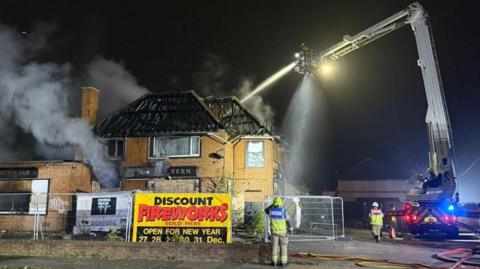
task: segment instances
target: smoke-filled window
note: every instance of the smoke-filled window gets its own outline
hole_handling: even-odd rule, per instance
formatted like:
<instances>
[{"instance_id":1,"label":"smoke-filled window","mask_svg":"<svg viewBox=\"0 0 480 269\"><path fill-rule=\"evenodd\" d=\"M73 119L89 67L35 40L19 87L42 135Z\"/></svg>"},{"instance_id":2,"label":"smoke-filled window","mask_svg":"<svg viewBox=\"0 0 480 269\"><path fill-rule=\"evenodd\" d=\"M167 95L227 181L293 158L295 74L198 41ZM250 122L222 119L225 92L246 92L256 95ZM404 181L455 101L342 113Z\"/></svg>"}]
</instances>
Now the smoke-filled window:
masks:
<instances>
[{"instance_id":1,"label":"smoke-filled window","mask_svg":"<svg viewBox=\"0 0 480 269\"><path fill-rule=\"evenodd\" d=\"M263 168L265 164L264 149L264 145L263 141L248 141L246 147L246 167L249 168Z\"/></svg>"},{"instance_id":2,"label":"smoke-filled window","mask_svg":"<svg viewBox=\"0 0 480 269\"><path fill-rule=\"evenodd\" d=\"M106 147L107 156L111 159L116 160L123 160L124 156L125 147L124 144L124 139L117 138L119 139L111 139L107 140Z\"/></svg>"},{"instance_id":3,"label":"smoke-filled window","mask_svg":"<svg viewBox=\"0 0 480 269\"><path fill-rule=\"evenodd\" d=\"M151 137L149 141L149 157L154 159L158 158L177 157L196 157L200 156L200 137L196 136L190 137Z\"/></svg>"}]
</instances>

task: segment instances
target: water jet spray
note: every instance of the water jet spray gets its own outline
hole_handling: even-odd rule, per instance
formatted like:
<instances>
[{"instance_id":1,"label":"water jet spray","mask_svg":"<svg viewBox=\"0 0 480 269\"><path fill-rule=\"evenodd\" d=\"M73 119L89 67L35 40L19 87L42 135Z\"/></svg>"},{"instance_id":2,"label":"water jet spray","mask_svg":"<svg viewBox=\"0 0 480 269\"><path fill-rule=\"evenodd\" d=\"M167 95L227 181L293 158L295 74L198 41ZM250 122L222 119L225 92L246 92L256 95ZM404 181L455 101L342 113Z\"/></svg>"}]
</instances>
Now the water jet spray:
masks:
<instances>
[{"instance_id":1,"label":"water jet spray","mask_svg":"<svg viewBox=\"0 0 480 269\"><path fill-rule=\"evenodd\" d=\"M293 62L288 65L277 72L268 78L260 84L251 92L249 94L242 98L240 102L243 103L247 101L252 97L268 87L281 78L294 68L297 64L297 62Z\"/></svg>"}]
</instances>

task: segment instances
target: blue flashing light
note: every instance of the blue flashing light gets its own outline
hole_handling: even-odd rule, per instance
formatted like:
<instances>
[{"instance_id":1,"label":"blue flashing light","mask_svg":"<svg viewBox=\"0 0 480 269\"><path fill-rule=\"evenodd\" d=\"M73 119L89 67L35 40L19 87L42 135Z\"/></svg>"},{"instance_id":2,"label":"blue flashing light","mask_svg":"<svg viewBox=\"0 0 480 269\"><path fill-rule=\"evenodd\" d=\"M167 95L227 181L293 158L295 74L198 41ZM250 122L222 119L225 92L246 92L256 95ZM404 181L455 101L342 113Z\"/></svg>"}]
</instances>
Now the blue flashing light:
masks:
<instances>
[{"instance_id":1,"label":"blue flashing light","mask_svg":"<svg viewBox=\"0 0 480 269\"><path fill-rule=\"evenodd\" d=\"M451 204L450 204L447 209L449 211L454 211L455 210L455 206Z\"/></svg>"}]
</instances>

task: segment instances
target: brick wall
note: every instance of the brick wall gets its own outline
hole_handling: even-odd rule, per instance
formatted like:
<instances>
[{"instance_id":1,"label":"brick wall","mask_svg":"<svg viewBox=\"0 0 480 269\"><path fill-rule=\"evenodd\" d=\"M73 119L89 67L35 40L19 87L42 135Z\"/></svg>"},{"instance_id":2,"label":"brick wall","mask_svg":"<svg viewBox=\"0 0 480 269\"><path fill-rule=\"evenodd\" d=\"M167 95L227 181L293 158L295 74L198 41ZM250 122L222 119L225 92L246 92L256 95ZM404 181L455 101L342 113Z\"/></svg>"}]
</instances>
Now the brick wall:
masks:
<instances>
[{"instance_id":1,"label":"brick wall","mask_svg":"<svg viewBox=\"0 0 480 269\"><path fill-rule=\"evenodd\" d=\"M38 179L49 179L49 193L47 203L47 215L41 217L43 231L64 231L69 220L68 213L74 204L74 197L68 193L83 192L92 192L92 173L89 166L80 162L27 162L29 163L0 164L0 167L18 168L25 167L34 167L38 168ZM33 215L0 215L0 230L17 231L33 231ZM0 182L0 187L2 192L31 192L31 179L10 179L12 180ZM59 199L63 202L64 208L63 212L51 207L50 201L55 198Z\"/></svg>"},{"instance_id":2,"label":"brick wall","mask_svg":"<svg viewBox=\"0 0 480 269\"><path fill-rule=\"evenodd\" d=\"M143 190L147 189L147 185L148 181L146 180L123 180L120 182L121 186L121 190L126 191L139 190L137 189Z\"/></svg>"},{"instance_id":3,"label":"brick wall","mask_svg":"<svg viewBox=\"0 0 480 269\"><path fill-rule=\"evenodd\" d=\"M144 137L127 137L125 141L126 141L125 148L126 146L125 158L122 164L123 167L127 167L144 166L150 163L147 156L148 148L148 138Z\"/></svg>"},{"instance_id":4,"label":"brick wall","mask_svg":"<svg viewBox=\"0 0 480 269\"><path fill-rule=\"evenodd\" d=\"M263 139L259 140L253 139L243 139L234 145L234 192L236 193L244 193L245 198L245 202L262 202L265 196L273 194L274 155L274 148L275 142L269 139ZM248 141L264 141L264 150L265 164L263 168L247 168L245 163L246 161L246 147Z\"/></svg>"},{"instance_id":5,"label":"brick wall","mask_svg":"<svg viewBox=\"0 0 480 269\"><path fill-rule=\"evenodd\" d=\"M31 180L11 180L3 181L4 180L0 181L0 189L2 193L28 193L30 192L32 183Z\"/></svg>"},{"instance_id":6,"label":"brick wall","mask_svg":"<svg viewBox=\"0 0 480 269\"><path fill-rule=\"evenodd\" d=\"M224 244L197 244L175 243L143 243L121 242L81 241L64 241L44 240L40 241L22 240L14 240L2 239L0 242L0 247L3 256L24 256L59 257L86 258L125 259L144 259L164 261L208 261L231 262L263 263L268 262L270 247L266 244L246 244L242 243Z\"/></svg>"}]
</instances>

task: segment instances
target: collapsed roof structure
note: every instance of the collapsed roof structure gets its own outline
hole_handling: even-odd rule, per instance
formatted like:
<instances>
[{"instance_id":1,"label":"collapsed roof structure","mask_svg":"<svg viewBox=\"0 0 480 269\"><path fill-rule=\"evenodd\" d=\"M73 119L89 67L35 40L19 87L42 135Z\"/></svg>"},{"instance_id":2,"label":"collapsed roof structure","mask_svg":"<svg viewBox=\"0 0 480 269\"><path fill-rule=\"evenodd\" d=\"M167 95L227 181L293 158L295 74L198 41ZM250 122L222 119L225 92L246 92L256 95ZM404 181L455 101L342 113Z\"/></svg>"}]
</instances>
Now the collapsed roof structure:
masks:
<instances>
[{"instance_id":1,"label":"collapsed roof structure","mask_svg":"<svg viewBox=\"0 0 480 269\"><path fill-rule=\"evenodd\" d=\"M219 98L209 97L204 99L200 97L193 91L185 92L159 93L150 93L143 96L116 112L98 122L94 128L94 132L97 136L105 138L122 137L141 137L161 135L187 135L215 132L224 129L231 138L241 135L272 135L272 133L256 116L240 103L236 97L225 97Z\"/></svg>"}]
</instances>

